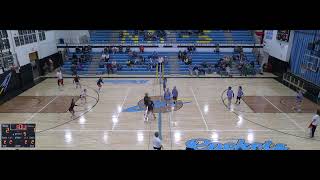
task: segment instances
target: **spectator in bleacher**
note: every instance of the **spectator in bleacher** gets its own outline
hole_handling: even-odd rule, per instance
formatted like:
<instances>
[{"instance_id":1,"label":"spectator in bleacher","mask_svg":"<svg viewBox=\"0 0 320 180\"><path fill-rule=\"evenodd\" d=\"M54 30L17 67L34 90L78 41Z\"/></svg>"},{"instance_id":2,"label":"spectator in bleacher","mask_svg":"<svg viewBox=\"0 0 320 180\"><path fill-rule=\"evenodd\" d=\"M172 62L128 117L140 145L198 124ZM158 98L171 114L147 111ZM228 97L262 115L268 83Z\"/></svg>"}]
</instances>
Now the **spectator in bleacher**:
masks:
<instances>
[{"instance_id":1,"label":"spectator in bleacher","mask_svg":"<svg viewBox=\"0 0 320 180\"><path fill-rule=\"evenodd\" d=\"M192 77L193 74L193 69L192 65L189 65L188 67L189 73Z\"/></svg>"},{"instance_id":2,"label":"spectator in bleacher","mask_svg":"<svg viewBox=\"0 0 320 180\"><path fill-rule=\"evenodd\" d=\"M128 60L127 63L127 65L128 67L132 67L134 63L132 60Z\"/></svg>"},{"instance_id":3,"label":"spectator in bleacher","mask_svg":"<svg viewBox=\"0 0 320 180\"><path fill-rule=\"evenodd\" d=\"M126 51L124 52L129 53L130 49L129 45L128 47L127 45L126 50Z\"/></svg>"},{"instance_id":4,"label":"spectator in bleacher","mask_svg":"<svg viewBox=\"0 0 320 180\"><path fill-rule=\"evenodd\" d=\"M218 53L220 52L219 44L218 43L215 49L215 52Z\"/></svg>"},{"instance_id":5,"label":"spectator in bleacher","mask_svg":"<svg viewBox=\"0 0 320 180\"><path fill-rule=\"evenodd\" d=\"M230 74L231 70L231 69L229 65L226 65L226 69L225 67L226 71L226 75L230 77L231 77L231 72Z\"/></svg>"},{"instance_id":6,"label":"spectator in bleacher","mask_svg":"<svg viewBox=\"0 0 320 180\"><path fill-rule=\"evenodd\" d=\"M76 47L75 51L76 49L76 53L81 53L81 51L79 47Z\"/></svg>"},{"instance_id":7,"label":"spectator in bleacher","mask_svg":"<svg viewBox=\"0 0 320 180\"><path fill-rule=\"evenodd\" d=\"M204 68L208 68L208 63L205 61L203 61L200 65Z\"/></svg>"},{"instance_id":8,"label":"spectator in bleacher","mask_svg":"<svg viewBox=\"0 0 320 180\"><path fill-rule=\"evenodd\" d=\"M110 73L111 72L113 74L112 64L111 63L107 63L106 66L107 66L107 70L108 76Z\"/></svg>"},{"instance_id":9,"label":"spectator in bleacher","mask_svg":"<svg viewBox=\"0 0 320 180\"><path fill-rule=\"evenodd\" d=\"M199 69L197 65L196 64L193 68L193 72L195 73L198 78L199 75Z\"/></svg>"},{"instance_id":10,"label":"spectator in bleacher","mask_svg":"<svg viewBox=\"0 0 320 180\"><path fill-rule=\"evenodd\" d=\"M74 53L73 52L72 59L73 60L74 60L78 58L76 54Z\"/></svg>"},{"instance_id":11,"label":"spectator in bleacher","mask_svg":"<svg viewBox=\"0 0 320 180\"><path fill-rule=\"evenodd\" d=\"M137 58L138 56L137 52L136 51L132 51L132 54L133 58Z\"/></svg>"},{"instance_id":12,"label":"spectator in bleacher","mask_svg":"<svg viewBox=\"0 0 320 180\"><path fill-rule=\"evenodd\" d=\"M158 58L158 54L155 50L152 55L153 60L154 59L157 59Z\"/></svg>"},{"instance_id":13,"label":"spectator in bleacher","mask_svg":"<svg viewBox=\"0 0 320 180\"><path fill-rule=\"evenodd\" d=\"M178 55L178 59L181 60L182 58L182 52L183 51L179 50Z\"/></svg>"},{"instance_id":14,"label":"spectator in bleacher","mask_svg":"<svg viewBox=\"0 0 320 180\"><path fill-rule=\"evenodd\" d=\"M124 37L124 33L125 32L121 31L119 33L120 38L123 38Z\"/></svg>"},{"instance_id":15,"label":"spectator in bleacher","mask_svg":"<svg viewBox=\"0 0 320 180\"><path fill-rule=\"evenodd\" d=\"M123 48L120 44L119 49L119 53L123 53Z\"/></svg>"},{"instance_id":16,"label":"spectator in bleacher","mask_svg":"<svg viewBox=\"0 0 320 180\"><path fill-rule=\"evenodd\" d=\"M117 47L112 47L112 52L113 54L117 53Z\"/></svg>"},{"instance_id":17,"label":"spectator in bleacher","mask_svg":"<svg viewBox=\"0 0 320 180\"><path fill-rule=\"evenodd\" d=\"M205 75L206 73L205 69L201 67L199 67L199 74L201 74Z\"/></svg>"},{"instance_id":18,"label":"spectator in bleacher","mask_svg":"<svg viewBox=\"0 0 320 180\"><path fill-rule=\"evenodd\" d=\"M104 52L101 56L101 60L104 61L106 61L106 58L107 56Z\"/></svg>"},{"instance_id":19,"label":"spectator in bleacher","mask_svg":"<svg viewBox=\"0 0 320 180\"><path fill-rule=\"evenodd\" d=\"M144 53L144 46L142 45L139 47L140 53Z\"/></svg>"},{"instance_id":20,"label":"spectator in bleacher","mask_svg":"<svg viewBox=\"0 0 320 180\"><path fill-rule=\"evenodd\" d=\"M77 68L76 64L72 64L71 67L72 75L77 75Z\"/></svg>"},{"instance_id":21,"label":"spectator in bleacher","mask_svg":"<svg viewBox=\"0 0 320 180\"><path fill-rule=\"evenodd\" d=\"M103 51L103 53L109 53L109 48L107 47L105 47Z\"/></svg>"}]
</instances>

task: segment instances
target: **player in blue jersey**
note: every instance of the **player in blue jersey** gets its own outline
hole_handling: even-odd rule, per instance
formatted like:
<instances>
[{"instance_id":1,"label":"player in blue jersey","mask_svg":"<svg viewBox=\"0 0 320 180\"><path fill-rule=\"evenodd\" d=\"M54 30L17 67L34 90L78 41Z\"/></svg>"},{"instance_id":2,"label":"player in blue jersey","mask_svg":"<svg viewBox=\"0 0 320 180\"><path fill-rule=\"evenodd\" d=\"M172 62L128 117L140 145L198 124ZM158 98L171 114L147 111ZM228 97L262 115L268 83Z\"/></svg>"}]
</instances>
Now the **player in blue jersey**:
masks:
<instances>
[{"instance_id":1,"label":"player in blue jersey","mask_svg":"<svg viewBox=\"0 0 320 180\"><path fill-rule=\"evenodd\" d=\"M231 102L233 97L234 99L234 93L231 87L228 87L227 93L228 105L228 109L232 108L231 107Z\"/></svg>"},{"instance_id":2,"label":"player in blue jersey","mask_svg":"<svg viewBox=\"0 0 320 180\"><path fill-rule=\"evenodd\" d=\"M239 102L239 105L244 94L241 86L239 86L237 95L236 104Z\"/></svg>"}]
</instances>

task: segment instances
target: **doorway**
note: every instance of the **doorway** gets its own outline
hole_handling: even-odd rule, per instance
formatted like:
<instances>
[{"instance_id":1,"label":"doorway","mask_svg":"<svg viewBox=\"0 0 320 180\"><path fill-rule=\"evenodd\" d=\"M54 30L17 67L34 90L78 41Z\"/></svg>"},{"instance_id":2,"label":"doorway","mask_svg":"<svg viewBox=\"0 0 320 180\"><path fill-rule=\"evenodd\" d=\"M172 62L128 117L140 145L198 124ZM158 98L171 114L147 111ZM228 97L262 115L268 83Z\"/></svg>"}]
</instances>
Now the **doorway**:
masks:
<instances>
[{"instance_id":1,"label":"doorway","mask_svg":"<svg viewBox=\"0 0 320 180\"><path fill-rule=\"evenodd\" d=\"M40 76L40 66L38 57L38 53L37 51L35 52L29 53L29 56L30 62L32 66L33 74L33 78L36 79Z\"/></svg>"}]
</instances>

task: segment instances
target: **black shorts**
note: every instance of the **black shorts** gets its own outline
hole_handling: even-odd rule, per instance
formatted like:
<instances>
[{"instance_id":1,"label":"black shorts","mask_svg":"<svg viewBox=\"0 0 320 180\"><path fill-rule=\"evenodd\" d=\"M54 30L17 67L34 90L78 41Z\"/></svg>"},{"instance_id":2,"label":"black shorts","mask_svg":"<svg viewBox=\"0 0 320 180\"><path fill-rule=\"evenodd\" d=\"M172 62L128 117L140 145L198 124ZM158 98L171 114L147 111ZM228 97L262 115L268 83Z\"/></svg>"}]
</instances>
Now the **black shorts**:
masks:
<instances>
[{"instance_id":1,"label":"black shorts","mask_svg":"<svg viewBox=\"0 0 320 180\"><path fill-rule=\"evenodd\" d=\"M156 150L161 150L161 146L160 148L154 147L152 147Z\"/></svg>"},{"instance_id":2,"label":"black shorts","mask_svg":"<svg viewBox=\"0 0 320 180\"><path fill-rule=\"evenodd\" d=\"M237 95L237 100L241 100L242 97L238 97Z\"/></svg>"},{"instance_id":3,"label":"black shorts","mask_svg":"<svg viewBox=\"0 0 320 180\"><path fill-rule=\"evenodd\" d=\"M177 97L173 97L173 100L176 101L177 99Z\"/></svg>"}]
</instances>

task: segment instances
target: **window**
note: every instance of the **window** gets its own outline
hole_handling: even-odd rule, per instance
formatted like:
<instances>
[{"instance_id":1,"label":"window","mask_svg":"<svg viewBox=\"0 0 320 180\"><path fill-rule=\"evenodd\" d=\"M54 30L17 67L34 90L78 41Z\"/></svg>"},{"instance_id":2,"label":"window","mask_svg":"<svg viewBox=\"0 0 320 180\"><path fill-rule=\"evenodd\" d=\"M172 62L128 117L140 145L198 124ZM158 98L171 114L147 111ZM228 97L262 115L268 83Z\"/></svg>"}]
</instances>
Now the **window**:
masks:
<instances>
[{"instance_id":1,"label":"window","mask_svg":"<svg viewBox=\"0 0 320 180\"><path fill-rule=\"evenodd\" d=\"M19 36L20 44L22 45L26 44L25 43L23 36Z\"/></svg>"},{"instance_id":2,"label":"window","mask_svg":"<svg viewBox=\"0 0 320 180\"><path fill-rule=\"evenodd\" d=\"M36 31L34 30L18 30L18 34L20 34L16 37L14 37L15 42L16 46L21 46L23 45L32 43L37 42L36 33Z\"/></svg>"},{"instance_id":3,"label":"window","mask_svg":"<svg viewBox=\"0 0 320 180\"><path fill-rule=\"evenodd\" d=\"M44 31L40 31L39 33L39 37L40 41L46 40L45 33Z\"/></svg>"},{"instance_id":4,"label":"window","mask_svg":"<svg viewBox=\"0 0 320 180\"><path fill-rule=\"evenodd\" d=\"M16 47L20 46L20 44L19 37L14 37L14 39Z\"/></svg>"},{"instance_id":5,"label":"window","mask_svg":"<svg viewBox=\"0 0 320 180\"><path fill-rule=\"evenodd\" d=\"M32 34L32 36L33 42L37 42L37 39L35 34Z\"/></svg>"},{"instance_id":6,"label":"window","mask_svg":"<svg viewBox=\"0 0 320 180\"><path fill-rule=\"evenodd\" d=\"M24 37L25 41L25 45L26 44L32 43L29 41L29 39L28 35L25 35Z\"/></svg>"}]
</instances>

